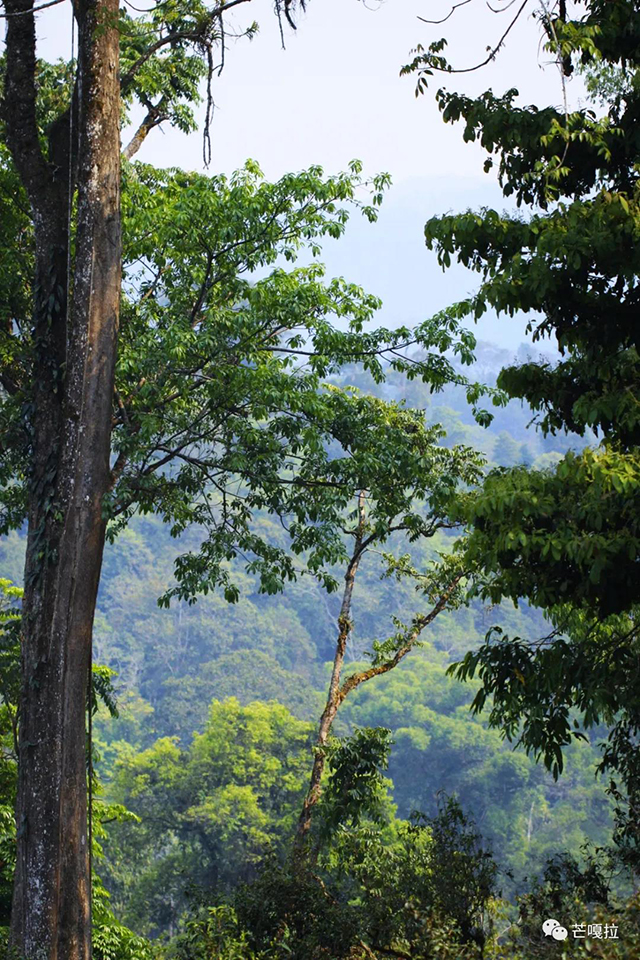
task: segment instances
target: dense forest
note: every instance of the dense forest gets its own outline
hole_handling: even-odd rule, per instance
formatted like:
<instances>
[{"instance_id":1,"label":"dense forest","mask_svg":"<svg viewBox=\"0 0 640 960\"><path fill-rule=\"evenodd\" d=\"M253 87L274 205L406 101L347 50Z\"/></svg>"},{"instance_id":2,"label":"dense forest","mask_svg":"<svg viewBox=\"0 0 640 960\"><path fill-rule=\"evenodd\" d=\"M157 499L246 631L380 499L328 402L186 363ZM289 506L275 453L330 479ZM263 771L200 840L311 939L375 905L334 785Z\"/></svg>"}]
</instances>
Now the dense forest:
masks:
<instances>
[{"instance_id":1,"label":"dense forest","mask_svg":"<svg viewBox=\"0 0 640 960\"><path fill-rule=\"evenodd\" d=\"M0 827L0 952L9 960L523 960L552 956L630 960L639 956L640 727L638 609L640 530L638 431L638 144L640 5L632 0L503 3L503 32L471 71L496 60L521 16L530 14L558 80L563 106L523 105L515 88L473 96L436 85L461 71L436 33L465 2L429 24L431 40L399 67L426 111L433 96L445 123L464 122L464 140L479 143L510 207L433 215L423 227L427 250L446 271L455 262L478 275L474 291L412 327L378 325L379 298L322 266L323 243L343 238L350 216L375 224L391 183L388 173L367 178L359 161L330 176L319 165L269 181L253 160L230 176L212 172L213 83L233 40L252 39L258 25L233 19L247 1L157 0L146 10L112 0L73 0L70 60L46 61L37 54L36 13L54 3L6 0L0 120ZM202 124L205 173L142 163L137 153L160 126L189 134ZM525 318L528 341L514 351L475 338L472 324L486 314ZM304 0L275 0L280 38L307 27ZM574 110L566 92L572 76L585 92Z\"/></svg>"},{"instance_id":2,"label":"dense forest","mask_svg":"<svg viewBox=\"0 0 640 960\"><path fill-rule=\"evenodd\" d=\"M174 558L199 540L198 529L175 541L157 517L137 517L106 551L94 632L94 660L113 670L119 718L98 715L93 734L100 759L96 768L108 797L142 817L161 821L160 830L128 824L106 844L107 862L102 872L119 912L136 930L156 935L176 927L186 907L189 883L206 887L220 863L206 865L206 845L183 820L198 790L193 784L174 797L168 781L175 766L190 766L197 736L224 736L245 746L239 725L254 723L256 745L260 745L259 723L273 724L279 734L278 751L291 750L297 785L267 829L258 832L261 810L247 811L231 836L212 819L210 843L226 848L225 890L251 875L270 852L287 847L287 818L295 811L309 758L308 740L320 714L339 611L339 598L313 583L297 582L273 598L259 592L259 584L237 562L241 596L235 605L214 594L191 605L177 600L166 610L156 604L172 583ZM593 774L600 754L593 746L573 744L562 781L557 782L528 756L516 752L467 709L475 690L446 675L448 665L479 645L490 627L498 624L509 633L533 641L550 632L544 616L526 603L489 605L476 600L435 620L422 645L397 671L356 694L341 717L335 733L346 737L359 728L389 727L393 742L389 760L389 797L402 821L416 811L435 817L442 795L457 796L465 812L475 820L505 872L500 882L505 893L520 890L525 877L539 874L547 858L563 849L579 851L588 840L601 845L611 838L611 805ZM482 429L468 415L463 391L452 386L434 401L422 385L412 385L411 405L426 409L428 418L446 424L445 444L464 443L485 450L489 465L548 464L569 446L583 447L582 437L544 438L526 429L532 414L515 401L498 413L497 424ZM349 663L363 660L375 639L392 627L392 618L413 613L417 603L412 585L384 578L379 556L361 572L354 599L354 626L347 650ZM0 547L2 571L18 583L24 560L24 537L13 533ZM242 785L258 800L265 788L258 768L246 782L238 785L230 768L214 773L215 792ZM403 383L392 376L381 390L353 370L343 373L340 383L395 397ZM487 382L499 373L499 352L480 343L477 355ZM135 784L152 766L158 772L158 790L138 795ZM269 542L281 541L281 527L265 513L259 520ZM287 708L287 715L256 706L275 702ZM221 794L219 818L222 823L230 815ZM263 842L242 841L243 832L260 834ZM428 549L433 555L447 544L436 541ZM167 846L168 837L183 846L180 852ZM151 892L163 876L158 898ZM171 904L165 902L172 876ZM594 743L604 734L596 729Z\"/></svg>"}]
</instances>

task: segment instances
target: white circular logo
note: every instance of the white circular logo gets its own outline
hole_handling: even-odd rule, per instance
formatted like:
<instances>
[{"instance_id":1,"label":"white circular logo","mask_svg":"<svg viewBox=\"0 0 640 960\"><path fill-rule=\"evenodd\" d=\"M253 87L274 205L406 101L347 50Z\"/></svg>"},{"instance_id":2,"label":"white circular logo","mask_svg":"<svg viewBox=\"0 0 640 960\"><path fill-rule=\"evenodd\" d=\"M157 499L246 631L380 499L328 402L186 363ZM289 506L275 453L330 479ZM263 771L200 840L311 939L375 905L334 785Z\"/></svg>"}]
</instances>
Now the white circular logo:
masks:
<instances>
[{"instance_id":1,"label":"white circular logo","mask_svg":"<svg viewBox=\"0 0 640 960\"><path fill-rule=\"evenodd\" d=\"M555 940L562 941L568 938L568 930L555 919L549 918L543 922L542 927L545 936L552 936Z\"/></svg>"}]
</instances>

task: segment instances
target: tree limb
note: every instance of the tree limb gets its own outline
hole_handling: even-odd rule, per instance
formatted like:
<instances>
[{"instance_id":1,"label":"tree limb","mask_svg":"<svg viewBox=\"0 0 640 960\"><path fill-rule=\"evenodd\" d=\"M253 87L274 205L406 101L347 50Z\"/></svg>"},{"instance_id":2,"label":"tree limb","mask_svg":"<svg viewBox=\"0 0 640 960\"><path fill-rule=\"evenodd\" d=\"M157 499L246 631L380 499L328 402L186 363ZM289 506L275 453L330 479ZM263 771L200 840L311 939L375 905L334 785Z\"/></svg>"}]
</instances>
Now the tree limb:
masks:
<instances>
[{"instance_id":1,"label":"tree limb","mask_svg":"<svg viewBox=\"0 0 640 960\"><path fill-rule=\"evenodd\" d=\"M418 640L421 633L445 608L458 584L463 578L464 574L459 574L451 583L441 596L430 612L414 621L414 626L406 642L391 659L382 663L348 677L340 688L338 695L339 704L347 697L350 692L362 683L391 670L412 650Z\"/></svg>"},{"instance_id":2,"label":"tree limb","mask_svg":"<svg viewBox=\"0 0 640 960\"><path fill-rule=\"evenodd\" d=\"M14 12L10 12L0 13L0 19L10 20L11 18L15 18L23 16L29 16L29 14L57 5L65 1L63 0L48 0L33 8L33 10L18 10Z\"/></svg>"},{"instance_id":3,"label":"tree limb","mask_svg":"<svg viewBox=\"0 0 640 960\"><path fill-rule=\"evenodd\" d=\"M122 155L125 160L130 161L140 148L151 130L163 122L168 119L169 115L166 110L168 100L165 94L156 105L150 104L146 116L140 124L133 137L123 151Z\"/></svg>"},{"instance_id":4,"label":"tree limb","mask_svg":"<svg viewBox=\"0 0 640 960\"><path fill-rule=\"evenodd\" d=\"M450 11L444 18L437 20L432 20L419 16L418 15L417 19L425 23L437 25L445 22L454 14L455 10L471 2L471 0L462 0L458 3L453 5Z\"/></svg>"},{"instance_id":5,"label":"tree limb","mask_svg":"<svg viewBox=\"0 0 640 960\"><path fill-rule=\"evenodd\" d=\"M244 3L251 2L251 0L228 0L209 13L208 17L194 30L177 31L166 35L150 45L147 49L121 77L121 88L123 95L127 93L129 87L139 70L156 52L165 46L183 40L190 41L195 43L204 41L211 26L215 20L221 18L223 14L232 8Z\"/></svg>"},{"instance_id":6,"label":"tree limb","mask_svg":"<svg viewBox=\"0 0 640 960\"><path fill-rule=\"evenodd\" d=\"M441 72L459 74L474 72L485 66L495 59L496 56L501 49L508 35L520 17L522 13L528 4L530 0L524 0L506 29L498 41L489 51L487 57L482 61L469 68L456 68L452 67L448 64L442 65L438 65L432 62L429 63L429 69Z\"/></svg>"},{"instance_id":7,"label":"tree limb","mask_svg":"<svg viewBox=\"0 0 640 960\"><path fill-rule=\"evenodd\" d=\"M324 750L337 712L341 702L340 695L340 680L344 662L347 642L352 629L351 607L356 575L365 547L366 512L365 491L361 490L358 496L358 521L355 533L355 542L353 551L344 576L345 585L338 620L338 633L328 693L325 707L321 717L315 745L315 755L308 789L298 822L295 843L295 850L298 861L302 861L314 809L321 796L321 782L325 764L325 755Z\"/></svg>"}]
</instances>

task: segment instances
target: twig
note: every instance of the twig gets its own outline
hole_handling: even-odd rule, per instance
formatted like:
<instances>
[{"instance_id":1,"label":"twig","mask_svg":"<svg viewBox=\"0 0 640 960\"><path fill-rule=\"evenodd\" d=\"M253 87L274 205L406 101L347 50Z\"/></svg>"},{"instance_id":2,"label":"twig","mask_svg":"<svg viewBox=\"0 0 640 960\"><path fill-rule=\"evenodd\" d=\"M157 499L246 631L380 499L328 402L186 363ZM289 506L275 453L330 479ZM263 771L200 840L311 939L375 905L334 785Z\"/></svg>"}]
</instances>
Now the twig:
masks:
<instances>
[{"instance_id":1,"label":"twig","mask_svg":"<svg viewBox=\"0 0 640 960\"><path fill-rule=\"evenodd\" d=\"M65 0L48 0L48 2L43 3L35 7L32 7L24 11L20 11L0 13L0 19L7 19L20 16L31 15L43 9L65 2Z\"/></svg>"},{"instance_id":2,"label":"twig","mask_svg":"<svg viewBox=\"0 0 640 960\"><path fill-rule=\"evenodd\" d=\"M425 23L429 24L433 24L437 25L445 22L454 14L455 10L471 2L471 0L462 0L462 2L453 5L449 13L443 18L439 20L432 20L424 18L425 17L418 16L417 19Z\"/></svg>"},{"instance_id":3,"label":"twig","mask_svg":"<svg viewBox=\"0 0 640 960\"><path fill-rule=\"evenodd\" d=\"M497 43L490 51L486 59L472 67L459 69L450 67L439 67L430 65L432 69L442 72L459 74L473 72L480 69L493 60L502 47L505 40L529 2L529 0L523 0L523 2L509 25Z\"/></svg>"}]
</instances>

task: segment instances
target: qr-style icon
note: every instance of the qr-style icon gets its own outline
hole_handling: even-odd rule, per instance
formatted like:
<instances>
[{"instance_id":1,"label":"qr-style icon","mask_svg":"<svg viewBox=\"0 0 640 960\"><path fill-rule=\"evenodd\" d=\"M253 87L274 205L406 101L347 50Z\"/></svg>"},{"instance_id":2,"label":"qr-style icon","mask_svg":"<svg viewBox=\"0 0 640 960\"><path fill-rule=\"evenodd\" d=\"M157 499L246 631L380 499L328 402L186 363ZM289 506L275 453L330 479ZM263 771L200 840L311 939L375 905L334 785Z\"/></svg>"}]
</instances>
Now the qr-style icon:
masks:
<instances>
[{"instance_id":1,"label":"qr-style icon","mask_svg":"<svg viewBox=\"0 0 640 960\"><path fill-rule=\"evenodd\" d=\"M551 936L556 940L561 941L567 939L568 935L568 930L556 920L551 918L544 921L542 928L545 936Z\"/></svg>"}]
</instances>

